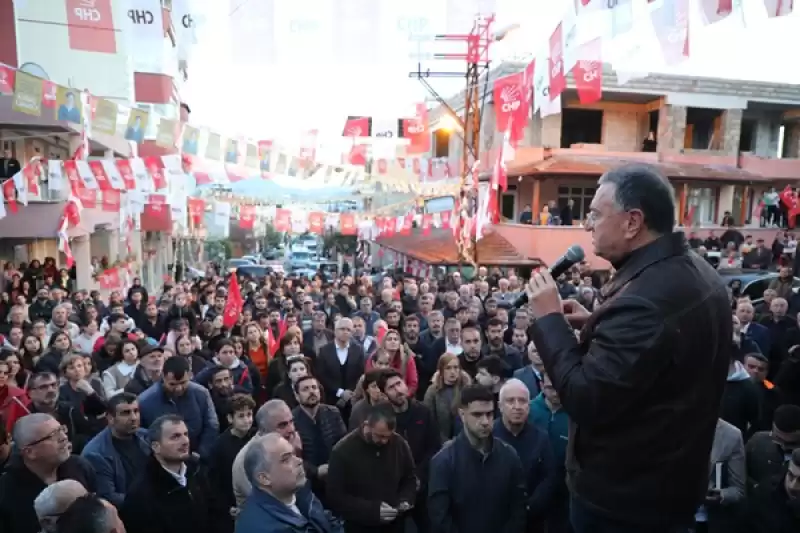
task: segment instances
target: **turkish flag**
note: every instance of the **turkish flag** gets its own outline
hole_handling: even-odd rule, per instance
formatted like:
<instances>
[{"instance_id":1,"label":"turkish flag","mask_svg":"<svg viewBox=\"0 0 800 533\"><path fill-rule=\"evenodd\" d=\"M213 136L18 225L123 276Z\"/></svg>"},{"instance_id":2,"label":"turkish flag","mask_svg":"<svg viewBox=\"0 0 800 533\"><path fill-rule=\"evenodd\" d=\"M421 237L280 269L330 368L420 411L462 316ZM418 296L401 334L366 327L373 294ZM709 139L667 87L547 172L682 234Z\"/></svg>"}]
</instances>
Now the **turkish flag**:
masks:
<instances>
[{"instance_id":1,"label":"turkish flag","mask_svg":"<svg viewBox=\"0 0 800 533\"><path fill-rule=\"evenodd\" d=\"M601 39L597 38L585 44L581 47L579 59L572 70L579 98L581 104L590 104L599 101L602 96L602 82L603 78L602 69L602 46Z\"/></svg>"},{"instance_id":2,"label":"turkish flag","mask_svg":"<svg viewBox=\"0 0 800 533\"><path fill-rule=\"evenodd\" d=\"M277 208L275 216L273 223L274 229L279 232L287 232L291 231L292 227L291 220L291 212L289 209Z\"/></svg>"},{"instance_id":3,"label":"turkish flag","mask_svg":"<svg viewBox=\"0 0 800 533\"><path fill-rule=\"evenodd\" d=\"M121 282L118 268L111 268L113 269L108 269L102 272L99 277L99 284L101 288L106 289L115 289L121 287Z\"/></svg>"},{"instance_id":4,"label":"turkish flag","mask_svg":"<svg viewBox=\"0 0 800 533\"><path fill-rule=\"evenodd\" d=\"M233 274L230 279L228 294L223 316L223 327L230 329L235 325L239 317L244 302L240 290L237 276Z\"/></svg>"},{"instance_id":5,"label":"turkish flag","mask_svg":"<svg viewBox=\"0 0 800 533\"><path fill-rule=\"evenodd\" d=\"M559 24L549 39L549 56L548 60L549 86L549 97L551 101L561 95L566 88L566 80L564 72L563 49L562 24Z\"/></svg>"},{"instance_id":6,"label":"turkish flag","mask_svg":"<svg viewBox=\"0 0 800 533\"><path fill-rule=\"evenodd\" d=\"M529 101L525 93L525 71L517 73L494 80L493 90L496 118L496 126L498 131L505 132L511 129L511 137L514 142L521 140L524 135L524 131L528 121L528 107Z\"/></svg>"},{"instance_id":7,"label":"turkish flag","mask_svg":"<svg viewBox=\"0 0 800 533\"><path fill-rule=\"evenodd\" d=\"M352 213L342 213L339 218L340 226L340 233L343 235L357 235L357 228L355 220L355 215Z\"/></svg>"}]
</instances>

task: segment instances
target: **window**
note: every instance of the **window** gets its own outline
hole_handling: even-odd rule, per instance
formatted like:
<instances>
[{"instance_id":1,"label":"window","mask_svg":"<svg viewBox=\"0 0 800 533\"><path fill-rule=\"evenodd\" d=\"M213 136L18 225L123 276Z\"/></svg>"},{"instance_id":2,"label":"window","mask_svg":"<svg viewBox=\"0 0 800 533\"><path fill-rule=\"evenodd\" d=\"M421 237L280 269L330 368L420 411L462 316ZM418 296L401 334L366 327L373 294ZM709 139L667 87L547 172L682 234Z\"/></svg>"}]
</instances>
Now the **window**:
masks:
<instances>
[{"instance_id":1,"label":"window","mask_svg":"<svg viewBox=\"0 0 800 533\"><path fill-rule=\"evenodd\" d=\"M559 211L566 207L569 200L573 200L574 204L572 209L573 221L583 221L589 213L590 205L596 191L595 187L579 187L560 186L558 189L558 205Z\"/></svg>"},{"instance_id":2,"label":"window","mask_svg":"<svg viewBox=\"0 0 800 533\"><path fill-rule=\"evenodd\" d=\"M684 144L684 148L688 149L709 150L719 150L722 146L722 111L717 109L699 108L690 107L687 110L686 126Z\"/></svg>"},{"instance_id":3,"label":"window","mask_svg":"<svg viewBox=\"0 0 800 533\"><path fill-rule=\"evenodd\" d=\"M434 149L435 153L434 157L439 158L447 158L449 154L450 131L443 129L439 129L434 132Z\"/></svg>"},{"instance_id":4,"label":"window","mask_svg":"<svg viewBox=\"0 0 800 533\"><path fill-rule=\"evenodd\" d=\"M599 110L592 110L564 108L562 114L561 148L569 148L574 144L602 144L603 117L603 112Z\"/></svg>"},{"instance_id":5,"label":"window","mask_svg":"<svg viewBox=\"0 0 800 533\"><path fill-rule=\"evenodd\" d=\"M690 187L688 191L687 210L691 213L694 207L694 211L692 219L693 223L708 224L714 222L716 211L716 199L717 193L716 188L696 188Z\"/></svg>"},{"instance_id":6,"label":"window","mask_svg":"<svg viewBox=\"0 0 800 533\"><path fill-rule=\"evenodd\" d=\"M516 210L517 196L516 191L512 191L502 194L501 205L501 216L506 219L512 222L516 222Z\"/></svg>"}]
</instances>

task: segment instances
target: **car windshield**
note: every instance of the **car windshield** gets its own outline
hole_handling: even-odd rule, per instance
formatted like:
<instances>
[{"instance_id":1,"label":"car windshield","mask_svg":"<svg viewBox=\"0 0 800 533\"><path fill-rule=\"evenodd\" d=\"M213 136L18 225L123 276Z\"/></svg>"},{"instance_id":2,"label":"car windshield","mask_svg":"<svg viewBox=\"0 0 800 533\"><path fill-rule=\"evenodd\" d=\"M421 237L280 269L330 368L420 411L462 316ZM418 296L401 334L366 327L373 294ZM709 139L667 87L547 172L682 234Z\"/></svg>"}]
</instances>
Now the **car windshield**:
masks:
<instances>
[{"instance_id":1,"label":"car windshield","mask_svg":"<svg viewBox=\"0 0 800 533\"><path fill-rule=\"evenodd\" d=\"M307 252L293 252L292 255L292 259L299 260L306 260L310 258L312 256Z\"/></svg>"}]
</instances>

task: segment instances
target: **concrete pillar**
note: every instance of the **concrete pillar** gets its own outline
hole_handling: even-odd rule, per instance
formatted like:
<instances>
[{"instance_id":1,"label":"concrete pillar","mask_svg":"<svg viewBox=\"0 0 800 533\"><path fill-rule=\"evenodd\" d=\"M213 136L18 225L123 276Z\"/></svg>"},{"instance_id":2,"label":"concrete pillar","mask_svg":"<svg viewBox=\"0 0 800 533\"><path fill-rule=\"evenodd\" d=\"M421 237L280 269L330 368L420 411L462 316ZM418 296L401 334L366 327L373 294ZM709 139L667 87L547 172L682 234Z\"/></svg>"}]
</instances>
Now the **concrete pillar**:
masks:
<instances>
[{"instance_id":1,"label":"concrete pillar","mask_svg":"<svg viewBox=\"0 0 800 533\"><path fill-rule=\"evenodd\" d=\"M70 246L76 265L76 284L78 290L89 290L93 289L94 285L92 277L91 262L91 249L89 236L81 236L71 240Z\"/></svg>"},{"instance_id":2,"label":"concrete pillar","mask_svg":"<svg viewBox=\"0 0 800 533\"><path fill-rule=\"evenodd\" d=\"M722 131L722 144L721 149L727 156L738 155L743 111L740 109L730 109L723 112L721 129Z\"/></svg>"},{"instance_id":3,"label":"concrete pillar","mask_svg":"<svg viewBox=\"0 0 800 533\"><path fill-rule=\"evenodd\" d=\"M541 127L542 145L543 147L556 148L561 148L561 138L562 114L557 114L555 115L550 115L541 119L542 129Z\"/></svg>"},{"instance_id":4,"label":"concrete pillar","mask_svg":"<svg viewBox=\"0 0 800 533\"><path fill-rule=\"evenodd\" d=\"M542 146L542 120L540 114L537 112L529 121L527 128L526 126L525 135L523 141L523 146Z\"/></svg>"},{"instance_id":5,"label":"concrete pillar","mask_svg":"<svg viewBox=\"0 0 800 533\"><path fill-rule=\"evenodd\" d=\"M733 210L736 185L722 185L720 188L719 199L719 203L717 211L718 215L718 220L715 220L715 224L721 222L723 216L726 211L732 212Z\"/></svg>"},{"instance_id":6,"label":"concrete pillar","mask_svg":"<svg viewBox=\"0 0 800 533\"><path fill-rule=\"evenodd\" d=\"M657 137L658 144L657 147L658 152L675 152L684 149L684 140L686 128L687 108L684 106L677 106L669 104L664 104L659 110L659 117Z\"/></svg>"},{"instance_id":7,"label":"concrete pillar","mask_svg":"<svg viewBox=\"0 0 800 533\"><path fill-rule=\"evenodd\" d=\"M105 233L107 241L108 257L110 262L113 263L119 260L122 252L123 256L125 251L123 250L120 244L120 234L119 230L110 230Z\"/></svg>"}]
</instances>

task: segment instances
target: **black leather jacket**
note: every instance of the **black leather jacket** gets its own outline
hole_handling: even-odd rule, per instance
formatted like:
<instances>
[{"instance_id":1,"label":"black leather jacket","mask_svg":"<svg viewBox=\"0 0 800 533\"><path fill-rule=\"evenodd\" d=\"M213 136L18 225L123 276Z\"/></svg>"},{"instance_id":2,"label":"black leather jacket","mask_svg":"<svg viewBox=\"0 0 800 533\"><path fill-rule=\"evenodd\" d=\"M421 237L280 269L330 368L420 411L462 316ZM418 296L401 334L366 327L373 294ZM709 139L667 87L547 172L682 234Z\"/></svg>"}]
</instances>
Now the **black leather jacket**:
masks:
<instances>
[{"instance_id":1,"label":"black leather jacket","mask_svg":"<svg viewBox=\"0 0 800 533\"><path fill-rule=\"evenodd\" d=\"M572 493L595 512L630 523L661 526L693 522L693 516L707 490L709 457L729 365L732 333L731 310L723 281L705 261L688 249L683 233L670 233L637 250L616 266L616 274L604 291L604 302L592 313L577 342L570 326L559 313L540 318L533 326L534 341L571 422L567 460L568 480Z\"/></svg>"}]
</instances>

